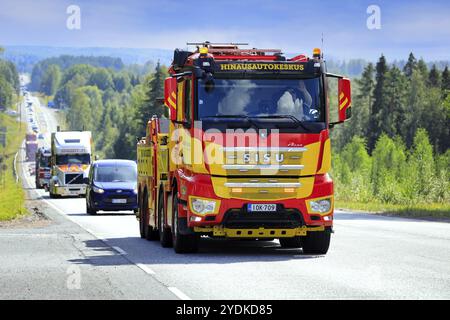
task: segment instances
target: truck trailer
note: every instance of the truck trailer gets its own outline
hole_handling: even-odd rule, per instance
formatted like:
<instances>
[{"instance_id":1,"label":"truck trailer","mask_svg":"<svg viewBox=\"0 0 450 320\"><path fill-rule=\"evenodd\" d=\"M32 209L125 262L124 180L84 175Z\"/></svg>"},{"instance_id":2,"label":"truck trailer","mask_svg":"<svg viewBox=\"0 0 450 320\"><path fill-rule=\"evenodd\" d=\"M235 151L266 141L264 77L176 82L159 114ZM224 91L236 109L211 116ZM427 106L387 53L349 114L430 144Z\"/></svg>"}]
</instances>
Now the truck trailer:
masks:
<instances>
[{"instance_id":1,"label":"truck trailer","mask_svg":"<svg viewBox=\"0 0 450 320\"><path fill-rule=\"evenodd\" d=\"M87 177L92 159L92 140L90 131L59 131L51 134L51 178L49 182L49 192L51 198L62 196L84 196L86 192L86 185L83 178Z\"/></svg>"},{"instance_id":2,"label":"truck trailer","mask_svg":"<svg viewBox=\"0 0 450 320\"><path fill-rule=\"evenodd\" d=\"M333 225L333 182L329 174L331 167L331 147L329 131L333 126L344 122L351 117L351 81L343 76L328 73L320 49L314 49L312 57L302 54L288 59L277 49L241 49L238 44L213 44L206 42L195 44L197 49L191 52L176 49L168 77L164 85L164 104L168 110L168 118L155 116L147 123L146 134L137 144L139 220L141 237L150 240L159 240L164 248L173 246L176 253L196 252L202 236L236 239L278 239L282 248L302 248L304 254L324 254L328 251ZM338 82L338 105L330 110L328 80L335 77ZM336 115L336 121L329 120L333 110Z\"/></svg>"}]
</instances>

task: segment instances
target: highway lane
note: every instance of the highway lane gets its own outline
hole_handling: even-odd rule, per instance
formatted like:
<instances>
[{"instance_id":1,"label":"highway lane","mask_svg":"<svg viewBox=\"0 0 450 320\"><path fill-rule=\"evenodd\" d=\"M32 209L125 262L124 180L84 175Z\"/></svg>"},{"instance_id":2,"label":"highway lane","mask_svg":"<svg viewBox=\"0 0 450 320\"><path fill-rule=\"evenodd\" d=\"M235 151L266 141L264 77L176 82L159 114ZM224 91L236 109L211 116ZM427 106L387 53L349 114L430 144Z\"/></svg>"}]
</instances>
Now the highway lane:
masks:
<instances>
[{"instance_id":1,"label":"highway lane","mask_svg":"<svg viewBox=\"0 0 450 320\"><path fill-rule=\"evenodd\" d=\"M96 238L85 241L84 245L95 250L106 244L126 257L119 262L139 268L149 275L148 280L157 279L181 298L206 299L422 299L450 299L450 223L433 222L337 211L335 218L335 228L329 253L324 256L302 255L301 250L281 249L276 241L232 241L203 239L199 253L187 255L177 255L170 249L161 248L158 242L147 242L139 237L138 223L131 212L117 213L101 213L95 217L85 214L85 200L78 198L50 199L45 191L37 190L39 197L63 217L71 220ZM99 250L96 256L72 261L73 264L84 265L107 266L115 263L111 257ZM41 106L39 110L48 115L43 117L47 121L52 118L52 111Z\"/></svg>"}]
</instances>

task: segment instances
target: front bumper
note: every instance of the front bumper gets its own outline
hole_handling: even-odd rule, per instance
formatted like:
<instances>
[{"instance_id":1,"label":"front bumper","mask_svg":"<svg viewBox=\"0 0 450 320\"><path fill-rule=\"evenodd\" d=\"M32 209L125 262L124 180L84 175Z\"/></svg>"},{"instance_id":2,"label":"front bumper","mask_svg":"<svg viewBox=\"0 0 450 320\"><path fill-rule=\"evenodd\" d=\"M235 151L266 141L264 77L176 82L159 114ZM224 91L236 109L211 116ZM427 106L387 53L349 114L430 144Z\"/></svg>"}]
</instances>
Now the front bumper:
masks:
<instances>
[{"instance_id":1,"label":"front bumper","mask_svg":"<svg viewBox=\"0 0 450 320\"><path fill-rule=\"evenodd\" d=\"M53 194L54 193L61 196L74 196L85 195L86 193L86 186L84 185L72 185L68 186L56 186L52 187L54 188Z\"/></svg>"},{"instance_id":2,"label":"front bumper","mask_svg":"<svg viewBox=\"0 0 450 320\"><path fill-rule=\"evenodd\" d=\"M187 218L187 226L196 232L211 233L222 236L233 237L238 235L237 231L240 231L239 237L255 237L255 233L260 237L290 237L303 234L308 230L304 228L331 228L333 224L333 183L328 175L316 175L308 195L302 198L295 197L296 193L290 199L288 194L281 195L279 199L274 199L273 194L267 197L273 200L226 198L217 197L209 175L195 175L185 179L180 179L179 198L184 200L179 209L180 215ZM199 197L221 201L220 205L214 214L198 215L192 209L188 197ZM331 206L329 211L322 213L312 212L308 200L330 198ZM277 204L277 212L263 212L253 213L247 211L247 204ZM278 233L283 230L284 234Z\"/></svg>"},{"instance_id":3,"label":"front bumper","mask_svg":"<svg viewBox=\"0 0 450 320\"><path fill-rule=\"evenodd\" d=\"M130 193L124 194L117 196L117 194L105 192L104 194L93 193L92 198L92 203L93 207L97 210L110 211L133 210L137 210L138 206L137 201L137 197L134 193ZM120 199L120 201L127 201L124 203L114 203L113 199Z\"/></svg>"}]
</instances>

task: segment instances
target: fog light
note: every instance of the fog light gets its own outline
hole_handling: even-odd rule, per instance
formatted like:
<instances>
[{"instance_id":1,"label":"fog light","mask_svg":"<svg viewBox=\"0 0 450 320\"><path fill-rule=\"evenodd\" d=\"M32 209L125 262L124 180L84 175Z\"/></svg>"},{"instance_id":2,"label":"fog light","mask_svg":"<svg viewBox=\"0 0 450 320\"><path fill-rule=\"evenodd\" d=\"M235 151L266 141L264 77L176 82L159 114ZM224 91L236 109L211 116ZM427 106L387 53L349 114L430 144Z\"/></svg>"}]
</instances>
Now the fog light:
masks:
<instances>
[{"instance_id":1,"label":"fog light","mask_svg":"<svg viewBox=\"0 0 450 320\"><path fill-rule=\"evenodd\" d=\"M189 221L198 222L202 221L202 217L195 216L191 216L190 219L191 220Z\"/></svg>"}]
</instances>

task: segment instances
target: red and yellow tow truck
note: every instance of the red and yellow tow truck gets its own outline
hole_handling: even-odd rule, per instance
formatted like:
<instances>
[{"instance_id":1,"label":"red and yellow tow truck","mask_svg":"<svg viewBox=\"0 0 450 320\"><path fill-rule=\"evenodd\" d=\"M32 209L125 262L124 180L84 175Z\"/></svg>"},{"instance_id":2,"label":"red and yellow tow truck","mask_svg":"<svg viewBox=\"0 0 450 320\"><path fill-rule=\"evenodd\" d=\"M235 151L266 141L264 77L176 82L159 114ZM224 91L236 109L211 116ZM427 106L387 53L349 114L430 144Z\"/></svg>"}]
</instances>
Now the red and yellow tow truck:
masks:
<instances>
[{"instance_id":1,"label":"red and yellow tow truck","mask_svg":"<svg viewBox=\"0 0 450 320\"><path fill-rule=\"evenodd\" d=\"M173 246L177 253L197 252L201 236L249 239L278 239L282 247L303 249L304 254L324 254L328 251L333 224L333 182L329 175L331 160L330 127L347 120L351 115L351 93L350 80L342 76L328 73L320 49L315 49L311 58L303 54L288 59L277 49L241 49L239 44L214 44L207 42L195 44L197 48L192 52L177 49L164 86L164 104L169 110L169 118L154 116L148 123L145 136L137 143L139 219L141 236L149 240L159 240L164 248ZM335 109L330 110L328 81L330 77L338 79L338 104ZM338 113L337 122L330 122L331 111Z\"/></svg>"}]
</instances>

